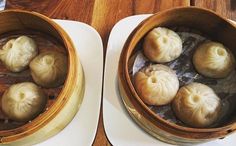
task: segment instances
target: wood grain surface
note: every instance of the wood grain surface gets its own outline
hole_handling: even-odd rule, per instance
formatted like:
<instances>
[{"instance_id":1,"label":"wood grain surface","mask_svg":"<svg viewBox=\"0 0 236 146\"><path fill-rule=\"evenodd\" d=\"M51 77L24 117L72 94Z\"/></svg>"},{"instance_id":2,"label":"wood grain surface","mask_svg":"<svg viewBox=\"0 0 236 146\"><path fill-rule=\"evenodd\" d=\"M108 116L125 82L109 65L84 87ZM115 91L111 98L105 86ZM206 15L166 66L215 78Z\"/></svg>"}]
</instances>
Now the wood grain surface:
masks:
<instances>
[{"instance_id":1,"label":"wood grain surface","mask_svg":"<svg viewBox=\"0 0 236 146\"><path fill-rule=\"evenodd\" d=\"M7 4L6 9L22 9L26 10L39 12L51 18L66 19L80 21L88 24L94 27L98 31L102 38L104 46L104 54L106 51L106 46L110 31L116 22L117 23L120 19L136 14L155 13L159 11L180 6L196 6L211 9L224 16L231 19L236 20L236 0L49 0L34 0L36 1L28 0L7 0ZM101 111L98 129L96 137L93 146L106 146L111 145L107 139L104 131L102 115L102 109Z\"/></svg>"},{"instance_id":2,"label":"wood grain surface","mask_svg":"<svg viewBox=\"0 0 236 146\"><path fill-rule=\"evenodd\" d=\"M210 9L217 12L219 14L220 14L225 17L228 18L235 20L236 20L236 0L193 0L191 3L191 4L196 6Z\"/></svg>"}]
</instances>

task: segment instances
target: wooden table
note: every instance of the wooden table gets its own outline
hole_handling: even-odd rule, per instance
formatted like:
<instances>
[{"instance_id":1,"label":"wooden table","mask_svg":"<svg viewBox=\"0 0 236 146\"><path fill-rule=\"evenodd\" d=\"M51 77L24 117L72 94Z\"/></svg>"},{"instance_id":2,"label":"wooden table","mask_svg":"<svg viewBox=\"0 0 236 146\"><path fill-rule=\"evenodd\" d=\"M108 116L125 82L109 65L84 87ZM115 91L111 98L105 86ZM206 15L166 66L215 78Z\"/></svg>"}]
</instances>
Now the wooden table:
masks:
<instances>
[{"instance_id":1,"label":"wooden table","mask_svg":"<svg viewBox=\"0 0 236 146\"><path fill-rule=\"evenodd\" d=\"M110 31L116 22L120 21L119 20L128 16L138 14L153 13L157 12L161 10L172 8L180 6L196 6L211 9L224 16L231 19L236 20L236 0L34 0L36 1L28 0L7 0L7 4L6 9L11 9L15 8L39 12L50 17L50 18L54 18L74 20L86 23L94 27L100 34L102 38L104 46L104 54L106 51L106 46ZM111 145L106 137L103 125L102 108L100 114L99 124L96 137L94 141L94 146L106 146Z\"/></svg>"}]
</instances>

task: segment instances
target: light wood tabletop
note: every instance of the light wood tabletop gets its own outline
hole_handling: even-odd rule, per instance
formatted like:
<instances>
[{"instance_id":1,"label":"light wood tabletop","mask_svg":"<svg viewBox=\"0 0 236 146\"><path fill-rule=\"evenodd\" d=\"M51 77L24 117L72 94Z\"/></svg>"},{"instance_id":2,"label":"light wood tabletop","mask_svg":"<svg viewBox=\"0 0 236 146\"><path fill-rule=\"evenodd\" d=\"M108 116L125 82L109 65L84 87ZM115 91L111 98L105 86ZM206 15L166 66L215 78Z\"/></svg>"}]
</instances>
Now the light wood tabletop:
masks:
<instances>
[{"instance_id":1,"label":"light wood tabletop","mask_svg":"<svg viewBox=\"0 0 236 146\"><path fill-rule=\"evenodd\" d=\"M31 11L35 11L43 14L51 18L74 20L86 23L92 26L98 31L102 38L104 46L104 53L106 53L106 47L109 35L112 28L119 20L128 16L139 14L154 13L163 10L181 6L196 6L213 10L224 17L236 20L236 0L39 0L35 1L29 0L7 0L6 9L22 9ZM95 146L107 146L111 145L106 137L103 125L102 109L101 108L99 123L97 132L96 137L93 144Z\"/></svg>"}]
</instances>

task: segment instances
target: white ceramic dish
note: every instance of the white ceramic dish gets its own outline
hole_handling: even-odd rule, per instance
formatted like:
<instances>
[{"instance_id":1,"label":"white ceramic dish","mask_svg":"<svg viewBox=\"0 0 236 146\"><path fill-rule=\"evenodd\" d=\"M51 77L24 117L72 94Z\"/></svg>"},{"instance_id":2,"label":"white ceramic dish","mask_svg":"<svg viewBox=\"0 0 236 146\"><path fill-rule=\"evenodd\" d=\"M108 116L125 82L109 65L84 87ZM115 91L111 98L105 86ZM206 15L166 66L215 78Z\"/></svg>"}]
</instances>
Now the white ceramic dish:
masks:
<instances>
[{"instance_id":1,"label":"white ceramic dish","mask_svg":"<svg viewBox=\"0 0 236 146\"><path fill-rule=\"evenodd\" d=\"M102 83L103 65L103 48L102 41L99 35L95 29L86 24L74 21L60 20L55 20L70 36L78 52L81 62L83 66L85 77L85 92L83 100L80 108L78 112L74 118L69 125L56 135L45 141L41 143L37 144L37 146L67 146L65 145L72 146L91 146L95 137L97 129L98 122L100 110L101 100Z\"/></svg>"},{"instance_id":2,"label":"white ceramic dish","mask_svg":"<svg viewBox=\"0 0 236 146\"><path fill-rule=\"evenodd\" d=\"M0 0L0 10L4 10L5 9L6 1L7 0Z\"/></svg>"},{"instance_id":3,"label":"white ceramic dish","mask_svg":"<svg viewBox=\"0 0 236 146\"><path fill-rule=\"evenodd\" d=\"M146 146L144 145L153 146L166 146L171 145L162 142L156 139L147 133L136 124L131 118L125 108L122 102L121 98L119 94L117 82L117 72L119 57L124 44L127 38L132 31L139 23L151 14L147 14L145 15L139 15L128 17L118 22L113 28L110 34L107 49L106 59L105 64L104 84L103 93L103 112L104 126L106 134L108 138L112 145L117 146ZM235 133L223 139L201 144L201 146L235 146L236 133Z\"/></svg>"}]
</instances>

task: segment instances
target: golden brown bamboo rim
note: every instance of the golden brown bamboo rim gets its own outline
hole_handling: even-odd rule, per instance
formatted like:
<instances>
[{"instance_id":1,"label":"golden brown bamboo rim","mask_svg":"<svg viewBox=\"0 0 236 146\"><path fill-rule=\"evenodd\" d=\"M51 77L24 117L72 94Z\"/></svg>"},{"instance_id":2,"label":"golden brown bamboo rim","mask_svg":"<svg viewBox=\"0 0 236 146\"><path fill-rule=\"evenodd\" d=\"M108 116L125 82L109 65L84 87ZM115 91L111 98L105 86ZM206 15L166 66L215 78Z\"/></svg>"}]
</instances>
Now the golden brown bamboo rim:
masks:
<instances>
[{"instance_id":1,"label":"golden brown bamboo rim","mask_svg":"<svg viewBox=\"0 0 236 146\"><path fill-rule=\"evenodd\" d=\"M122 86L127 87L126 92L127 92L134 97L128 97L131 101L135 101L139 104L135 104L144 109L143 113L145 117L149 117L146 114L150 115L154 119L153 124L157 125L157 121L166 126L175 129L182 131L193 133L221 132L226 131L230 133L231 131L236 129L236 122L229 124L225 126L213 128L200 128L202 129L196 128L186 127L178 125L163 119L148 108L145 103L141 100L134 87L131 80L128 70L128 63L129 59L137 44L143 37L146 33L156 26L165 25L165 21L172 21L170 20L166 20L171 18L174 13L180 18L181 14L190 12L203 15L209 17L210 20L205 20L208 21L215 19L218 23L224 27L221 29L229 28L234 31L227 32L235 35L234 39L233 37L228 40L224 40L228 44L232 46L230 48L236 48L236 44L230 43L230 42L236 42L236 27L226 19L221 16L210 10L196 7L180 7L176 8L159 12L149 17L140 23L133 31L128 38L122 50L120 59L119 64L119 74ZM179 24L179 20L172 20L176 22L175 23ZM159 23L157 20L161 18L162 19ZM155 24L151 23L156 20ZM236 50L232 50L234 54ZM200 19L198 18L191 18L194 19ZM211 31L217 31L215 30L208 30ZM216 38L218 37L220 36L216 36ZM210 22L213 23L215 22Z\"/></svg>"},{"instance_id":2,"label":"golden brown bamboo rim","mask_svg":"<svg viewBox=\"0 0 236 146\"><path fill-rule=\"evenodd\" d=\"M0 12L0 18L2 14L3 15L10 15L16 17L22 24L20 25L24 25L24 22L20 21L22 17L28 17L33 18L41 23L33 22L32 23L39 25L43 24L45 28L40 28L38 29L43 29L47 28L48 32L43 32L52 35L62 42L68 54L68 71L66 80L62 89L55 102L51 105L49 109L45 111L40 115L30 122L29 122L22 126L14 129L0 131L0 143L7 143L18 140L35 132L44 126L54 118L63 108L65 104L66 104L72 93L71 90L74 86L77 79L76 69L78 64L76 63L80 60L77 59L75 48L71 40L64 30L62 28L49 18L41 14L35 12L31 12L22 10L5 10ZM9 22L5 22L3 23L7 23Z\"/></svg>"}]
</instances>

